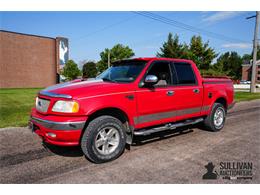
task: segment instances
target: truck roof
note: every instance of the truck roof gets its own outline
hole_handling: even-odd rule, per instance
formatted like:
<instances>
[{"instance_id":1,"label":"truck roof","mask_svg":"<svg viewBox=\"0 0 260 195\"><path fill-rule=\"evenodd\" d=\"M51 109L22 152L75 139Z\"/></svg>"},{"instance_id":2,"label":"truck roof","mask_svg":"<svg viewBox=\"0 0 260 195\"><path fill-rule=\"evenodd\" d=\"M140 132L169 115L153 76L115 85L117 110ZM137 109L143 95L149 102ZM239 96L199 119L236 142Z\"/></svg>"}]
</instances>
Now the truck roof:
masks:
<instances>
[{"instance_id":1,"label":"truck roof","mask_svg":"<svg viewBox=\"0 0 260 195\"><path fill-rule=\"evenodd\" d=\"M186 62L190 63L193 61L186 59L169 58L155 57L154 57L138 57L134 58L131 58L119 60L118 60L114 62L127 61L133 61L131 60L136 61L134 60L139 61L144 61L159 60L166 60L173 61Z\"/></svg>"}]
</instances>

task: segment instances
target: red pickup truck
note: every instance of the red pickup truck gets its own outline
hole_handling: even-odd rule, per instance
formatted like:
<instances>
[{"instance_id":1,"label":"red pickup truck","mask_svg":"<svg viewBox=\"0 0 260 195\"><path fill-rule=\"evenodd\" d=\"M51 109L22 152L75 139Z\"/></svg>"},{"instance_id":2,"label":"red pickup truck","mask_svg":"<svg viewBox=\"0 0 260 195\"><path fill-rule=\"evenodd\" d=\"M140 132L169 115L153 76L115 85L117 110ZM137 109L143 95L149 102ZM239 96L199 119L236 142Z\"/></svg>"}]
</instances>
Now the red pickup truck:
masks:
<instances>
[{"instance_id":1,"label":"red pickup truck","mask_svg":"<svg viewBox=\"0 0 260 195\"><path fill-rule=\"evenodd\" d=\"M93 80L78 80L49 87L39 92L36 102L36 106L32 110L30 121L29 123L32 130L42 138L44 142L51 144L63 146L71 146L80 145L83 152L90 161L97 163L106 162L117 158L123 153L126 144L131 144L134 135L146 135L165 130L173 129L183 126L203 122L206 128L212 131L218 131L223 128L227 111L234 104L233 99L234 93L232 81L227 78L202 78L195 64L191 60L160 58L137 58L114 62L113 65Z\"/></svg>"}]
</instances>

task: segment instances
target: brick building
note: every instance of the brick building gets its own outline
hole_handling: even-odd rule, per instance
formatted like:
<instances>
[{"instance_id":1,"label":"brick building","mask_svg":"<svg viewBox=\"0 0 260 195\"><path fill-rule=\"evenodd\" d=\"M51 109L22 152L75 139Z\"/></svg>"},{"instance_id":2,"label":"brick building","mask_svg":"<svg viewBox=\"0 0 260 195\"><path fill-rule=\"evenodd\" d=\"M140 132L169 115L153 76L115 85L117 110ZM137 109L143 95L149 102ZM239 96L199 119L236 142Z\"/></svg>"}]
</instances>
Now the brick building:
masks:
<instances>
[{"instance_id":1,"label":"brick building","mask_svg":"<svg viewBox=\"0 0 260 195\"><path fill-rule=\"evenodd\" d=\"M65 40L66 46L66 60L64 60L64 56L62 56L63 60L66 61L68 57L68 39L60 37L54 38L20 33L0 30L0 88L23 88L44 87L49 86L55 84L59 81L59 69L61 64L60 47L60 43Z\"/></svg>"},{"instance_id":2,"label":"brick building","mask_svg":"<svg viewBox=\"0 0 260 195\"><path fill-rule=\"evenodd\" d=\"M251 81L251 74L252 60L250 63L246 64L242 64L242 78L241 80ZM256 82L259 83L260 83L260 60L257 60L256 67Z\"/></svg>"}]
</instances>

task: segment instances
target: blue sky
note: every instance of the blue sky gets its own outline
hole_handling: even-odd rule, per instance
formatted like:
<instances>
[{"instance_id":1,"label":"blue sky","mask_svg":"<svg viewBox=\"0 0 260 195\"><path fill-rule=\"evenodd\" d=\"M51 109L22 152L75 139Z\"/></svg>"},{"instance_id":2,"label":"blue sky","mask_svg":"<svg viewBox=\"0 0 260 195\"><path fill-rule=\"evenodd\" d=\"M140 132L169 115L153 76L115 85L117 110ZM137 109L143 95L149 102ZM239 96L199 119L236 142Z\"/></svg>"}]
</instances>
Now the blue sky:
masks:
<instances>
[{"instance_id":1,"label":"blue sky","mask_svg":"<svg viewBox=\"0 0 260 195\"><path fill-rule=\"evenodd\" d=\"M109 48L118 43L129 45L134 51L137 57L154 56L162 44L166 39L169 32L178 34L181 42L189 42L192 35L198 35L198 33L193 32L162 23L131 12L0 12L1 29L6 30L52 37L63 36L69 38L70 50L70 58L76 61L77 63L83 60L99 60L99 55L105 48ZM159 15L199 28L212 32L224 35L239 40L221 40L201 34L204 41L209 41L210 46L214 48L218 53L222 53L226 51L236 51L240 54L251 53L252 49L251 43L252 43L254 28L254 19L246 20L245 17L256 14L254 12L151 12Z\"/></svg>"}]
</instances>

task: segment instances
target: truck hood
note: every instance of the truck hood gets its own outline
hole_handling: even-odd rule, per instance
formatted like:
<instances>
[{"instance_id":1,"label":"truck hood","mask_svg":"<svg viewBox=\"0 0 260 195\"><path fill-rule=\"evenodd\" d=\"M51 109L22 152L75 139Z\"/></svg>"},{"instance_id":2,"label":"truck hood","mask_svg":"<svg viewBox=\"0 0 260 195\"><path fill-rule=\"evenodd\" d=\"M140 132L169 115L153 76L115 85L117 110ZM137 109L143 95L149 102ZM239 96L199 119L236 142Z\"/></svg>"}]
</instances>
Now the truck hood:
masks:
<instances>
[{"instance_id":1,"label":"truck hood","mask_svg":"<svg viewBox=\"0 0 260 195\"><path fill-rule=\"evenodd\" d=\"M98 80L94 79L92 80L83 81L79 80L76 80L55 85L46 88L41 91L40 92L41 95L50 96L54 94L54 96L59 97L75 98L75 99L88 96L93 96L106 94L110 93L121 92L129 91L129 84L116 83L112 82L105 82L102 80Z\"/></svg>"}]
</instances>

